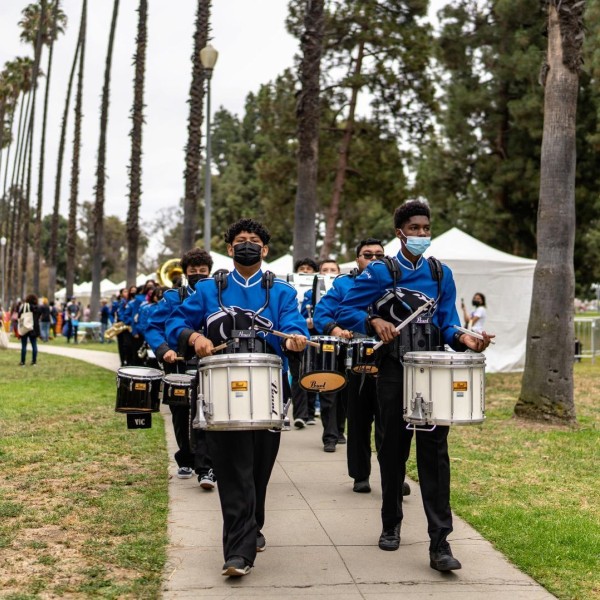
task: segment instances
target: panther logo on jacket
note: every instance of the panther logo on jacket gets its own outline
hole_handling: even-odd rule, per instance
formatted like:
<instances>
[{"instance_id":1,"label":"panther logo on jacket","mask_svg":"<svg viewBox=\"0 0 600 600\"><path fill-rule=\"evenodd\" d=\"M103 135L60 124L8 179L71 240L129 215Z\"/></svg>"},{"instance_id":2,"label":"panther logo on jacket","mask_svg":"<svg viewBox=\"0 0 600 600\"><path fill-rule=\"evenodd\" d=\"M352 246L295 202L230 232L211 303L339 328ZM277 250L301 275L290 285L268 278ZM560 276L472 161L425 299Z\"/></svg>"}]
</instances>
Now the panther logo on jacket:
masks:
<instances>
[{"instance_id":1,"label":"panther logo on jacket","mask_svg":"<svg viewBox=\"0 0 600 600\"><path fill-rule=\"evenodd\" d=\"M214 341L219 340L225 341L231 337L231 331L234 329L250 329L254 312L250 310L241 308L236 306L231 306L227 311L221 310L209 316L206 323L206 333L208 338ZM265 317L259 315L254 318L254 324L263 329L273 329L273 325L272 321ZM266 332L257 332L257 337L266 337Z\"/></svg>"},{"instance_id":2,"label":"panther logo on jacket","mask_svg":"<svg viewBox=\"0 0 600 600\"><path fill-rule=\"evenodd\" d=\"M421 306L431 299L428 296L420 291L397 287L395 295L393 290L387 290L385 294L378 300L374 304L376 313L386 320L398 324L403 321L413 313ZM425 313L422 317L426 317Z\"/></svg>"}]
</instances>

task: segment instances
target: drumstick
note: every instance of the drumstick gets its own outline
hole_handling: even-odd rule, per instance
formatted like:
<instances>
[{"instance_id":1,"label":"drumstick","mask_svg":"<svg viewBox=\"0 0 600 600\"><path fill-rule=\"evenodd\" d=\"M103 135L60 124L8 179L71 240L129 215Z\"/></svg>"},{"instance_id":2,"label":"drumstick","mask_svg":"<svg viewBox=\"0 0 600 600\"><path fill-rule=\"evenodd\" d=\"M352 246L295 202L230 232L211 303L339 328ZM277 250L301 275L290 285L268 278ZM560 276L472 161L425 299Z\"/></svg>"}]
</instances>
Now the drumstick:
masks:
<instances>
[{"instance_id":1,"label":"drumstick","mask_svg":"<svg viewBox=\"0 0 600 600\"><path fill-rule=\"evenodd\" d=\"M288 334L274 330L262 330L267 332L280 337L288 339L294 337L290 334ZM312 346L315 347L320 348L320 344L312 341L311 340L307 340L307 344Z\"/></svg>"},{"instance_id":2,"label":"drumstick","mask_svg":"<svg viewBox=\"0 0 600 600\"><path fill-rule=\"evenodd\" d=\"M214 353L216 352L224 349L227 348L228 344L229 343L225 342L213 348L211 352Z\"/></svg>"},{"instance_id":3,"label":"drumstick","mask_svg":"<svg viewBox=\"0 0 600 600\"><path fill-rule=\"evenodd\" d=\"M462 333L464 333L473 337L480 340L484 340L484 337L480 334L476 332L466 329L456 325L453 325L453 327ZM492 344L496 344L494 340L490 340L491 345Z\"/></svg>"},{"instance_id":4,"label":"drumstick","mask_svg":"<svg viewBox=\"0 0 600 600\"><path fill-rule=\"evenodd\" d=\"M414 319L422 312L427 308L435 302L431 299L426 302L426 303L422 305L394 329L398 332ZM385 343L382 341L380 341L374 345L373 350L377 350Z\"/></svg>"}]
</instances>

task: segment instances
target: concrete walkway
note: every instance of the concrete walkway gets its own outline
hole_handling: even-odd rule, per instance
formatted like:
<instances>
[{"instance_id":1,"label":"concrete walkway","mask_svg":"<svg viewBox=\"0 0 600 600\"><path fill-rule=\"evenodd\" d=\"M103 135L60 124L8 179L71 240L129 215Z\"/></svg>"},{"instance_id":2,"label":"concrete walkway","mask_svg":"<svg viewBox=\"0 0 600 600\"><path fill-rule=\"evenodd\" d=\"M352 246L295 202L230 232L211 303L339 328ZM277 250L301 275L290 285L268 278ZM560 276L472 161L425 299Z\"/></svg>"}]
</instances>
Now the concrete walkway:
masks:
<instances>
[{"instance_id":1,"label":"concrete walkway","mask_svg":"<svg viewBox=\"0 0 600 600\"><path fill-rule=\"evenodd\" d=\"M400 549L395 552L383 552L376 546L381 527L380 516L381 495L377 462L373 457L372 494L354 494L346 469L345 446L339 446L336 453L324 454L320 440L321 425L316 426L282 433L281 448L268 491L266 523L263 532L267 540L267 550L257 556L255 567L248 576L237 579L223 578L220 573L223 561L221 540L222 524L217 491L207 492L200 488L196 479L180 480L175 476L176 464L170 459L169 510L168 528L169 536L168 559L163 586L163 597L167 600L199 598L218 600L229 598L306 598L389 600L416 600L443 595L445 600L471 599L500 600L547 600L555 597L513 566L471 527L456 517L450 539L454 553L463 565L463 569L445 575L429 568L427 529L418 486L411 481L412 494L405 499ZM40 351L72 357L114 370L119 367L117 354L78 348L53 347L40 344ZM176 448L169 415L165 412L168 450L171 458Z\"/></svg>"}]
</instances>

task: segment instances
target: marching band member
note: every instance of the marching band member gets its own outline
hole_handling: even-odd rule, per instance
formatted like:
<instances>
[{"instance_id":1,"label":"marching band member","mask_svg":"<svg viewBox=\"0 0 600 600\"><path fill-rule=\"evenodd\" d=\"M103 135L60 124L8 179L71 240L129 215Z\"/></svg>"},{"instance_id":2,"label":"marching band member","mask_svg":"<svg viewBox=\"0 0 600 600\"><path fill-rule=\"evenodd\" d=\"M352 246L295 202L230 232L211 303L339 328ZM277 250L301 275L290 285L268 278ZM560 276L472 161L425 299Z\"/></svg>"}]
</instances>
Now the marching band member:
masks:
<instances>
[{"instance_id":1,"label":"marching band member","mask_svg":"<svg viewBox=\"0 0 600 600\"><path fill-rule=\"evenodd\" d=\"M348 291L337 314L337 321L341 327L363 333L375 333L385 344L379 360L377 390L382 432L381 443L378 452L382 483L382 530L378 546L383 550L395 550L399 548L402 516L402 488L413 432L406 429L403 419L403 368L401 360L405 352L412 350L433 350L445 343L455 350L471 349L480 352L488 346L492 336L483 333L483 340L456 331L453 326L461 324L455 307L456 291L451 269L437 261L424 259L422 255L429 245L431 237L429 207L421 201L408 201L394 212L395 231L401 242L401 250L390 262L377 260L370 263ZM424 508L428 522L430 566L440 572L461 569L461 564L452 554L447 538L452 530L452 517L450 505L450 465L447 440L450 427L438 425L432 432L416 431L417 464ZM395 327L429 299L436 300L432 309L416 322L398 332ZM422 347L417 342L428 342L432 347ZM373 305L374 314L369 315L366 309Z\"/></svg>"},{"instance_id":2,"label":"marching band member","mask_svg":"<svg viewBox=\"0 0 600 600\"><path fill-rule=\"evenodd\" d=\"M154 352L159 363L163 364L165 373L177 373L177 352L169 347L166 338L166 324L174 309L180 305L187 297L194 293L196 284L209 276L213 266L213 260L209 253L199 248L195 248L182 255L181 268L187 280L187 286L168 289L164 292L162 300L150 314L145 332L146 340ZM200 486L206 490L213 490L215 483L215 477L208 451L204 431L195 431L195 451L190 447L189 430L190 406L169 405L172 415L173 427L178 449L174 457L178 467L177 478L186 479L193 477L195 469Z\"/></svg>"},{"instance_id":3,"label":"marching band member","mask_svg":"<svg viewBox=\"0 0 600 600\"><path fill-rule=\"evenodd\" d=\"M300 358L294 356L290 356L289 361L289 369L291 376L292 405L294 421L294 426L298 429L302 429L307 425L312 426L316 425L315 415L316 409L315 405L316 399L316 394L303 389L299 384L301 364ZM316 274L318 271L318 264L310 257L297 260L294 265L294 272L304 274ZM312 307L312 293L311 289L307 291L300 304L300 311L302 315L306 320L309 332L312 326Z\"/></svg>"},{"instance_id":4,"label":"marching band member","mask_svg":"<svg viewBox=\"0 0 600 600\"><path fill-rule=\"evenodd\" d=\"M196 293L188 297L173 313L167 327L169 345L184 350L191 347L199 357L211 356L215 347L231 337L232 329L248 328L255 323L263 330L279 331L291 335L284 340L271 333L258 334L255 341L258 346L264 345L264 351L279 355L283 360L284 384L287 380L286 352L302 352L306 345L307 328L298 310L296 292L291 285L281 280L269 278L270 273L262 274L261 263L268 253L269 233L263 225L251 219L241 219L229 227L224 236L228 254L233 258L234 270L225 277L209 278L196 285ZM257 551L265 550L266 542L261 530L264 524L266 490L279 447L280 432L256 429L231 431L206 431L207 440L218 477L218 490L224 522L223 535L223 547L225 562L221 573L225 576L242 576L247 574L253 566Z\"/></svg>"}]
</instances>

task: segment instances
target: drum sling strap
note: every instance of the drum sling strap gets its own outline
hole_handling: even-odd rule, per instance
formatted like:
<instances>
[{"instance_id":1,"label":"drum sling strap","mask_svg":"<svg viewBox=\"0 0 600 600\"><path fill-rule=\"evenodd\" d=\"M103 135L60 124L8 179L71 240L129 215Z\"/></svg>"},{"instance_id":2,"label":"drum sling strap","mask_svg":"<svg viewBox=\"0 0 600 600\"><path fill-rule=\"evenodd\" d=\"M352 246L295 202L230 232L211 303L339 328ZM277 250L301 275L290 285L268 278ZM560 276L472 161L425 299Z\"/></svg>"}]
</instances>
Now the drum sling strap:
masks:
<instances>
[{"instance_id":1,"label":"drum sling strap","mask_svg":"<svg viewBox=\"0 0 600 600\"><path fill-rule=\"evenodd\" d=\"M384 351L381 356L389 353L395 360L401 360L405 353L414 350L436 350L441 348L440 332L431 322L421 323L413 322L401 330L400 334L392 343L383 346ZM441 262L433 257L429 257L427 260L433 280L437 282L437 297L435 303L437 304L441 295L441 282L443 278L443 270ZM402 274L399 262L387 256L381 259L392 276L394 296L397 292L397 284L401 279Z\"/></svg>"}]
</instances>

